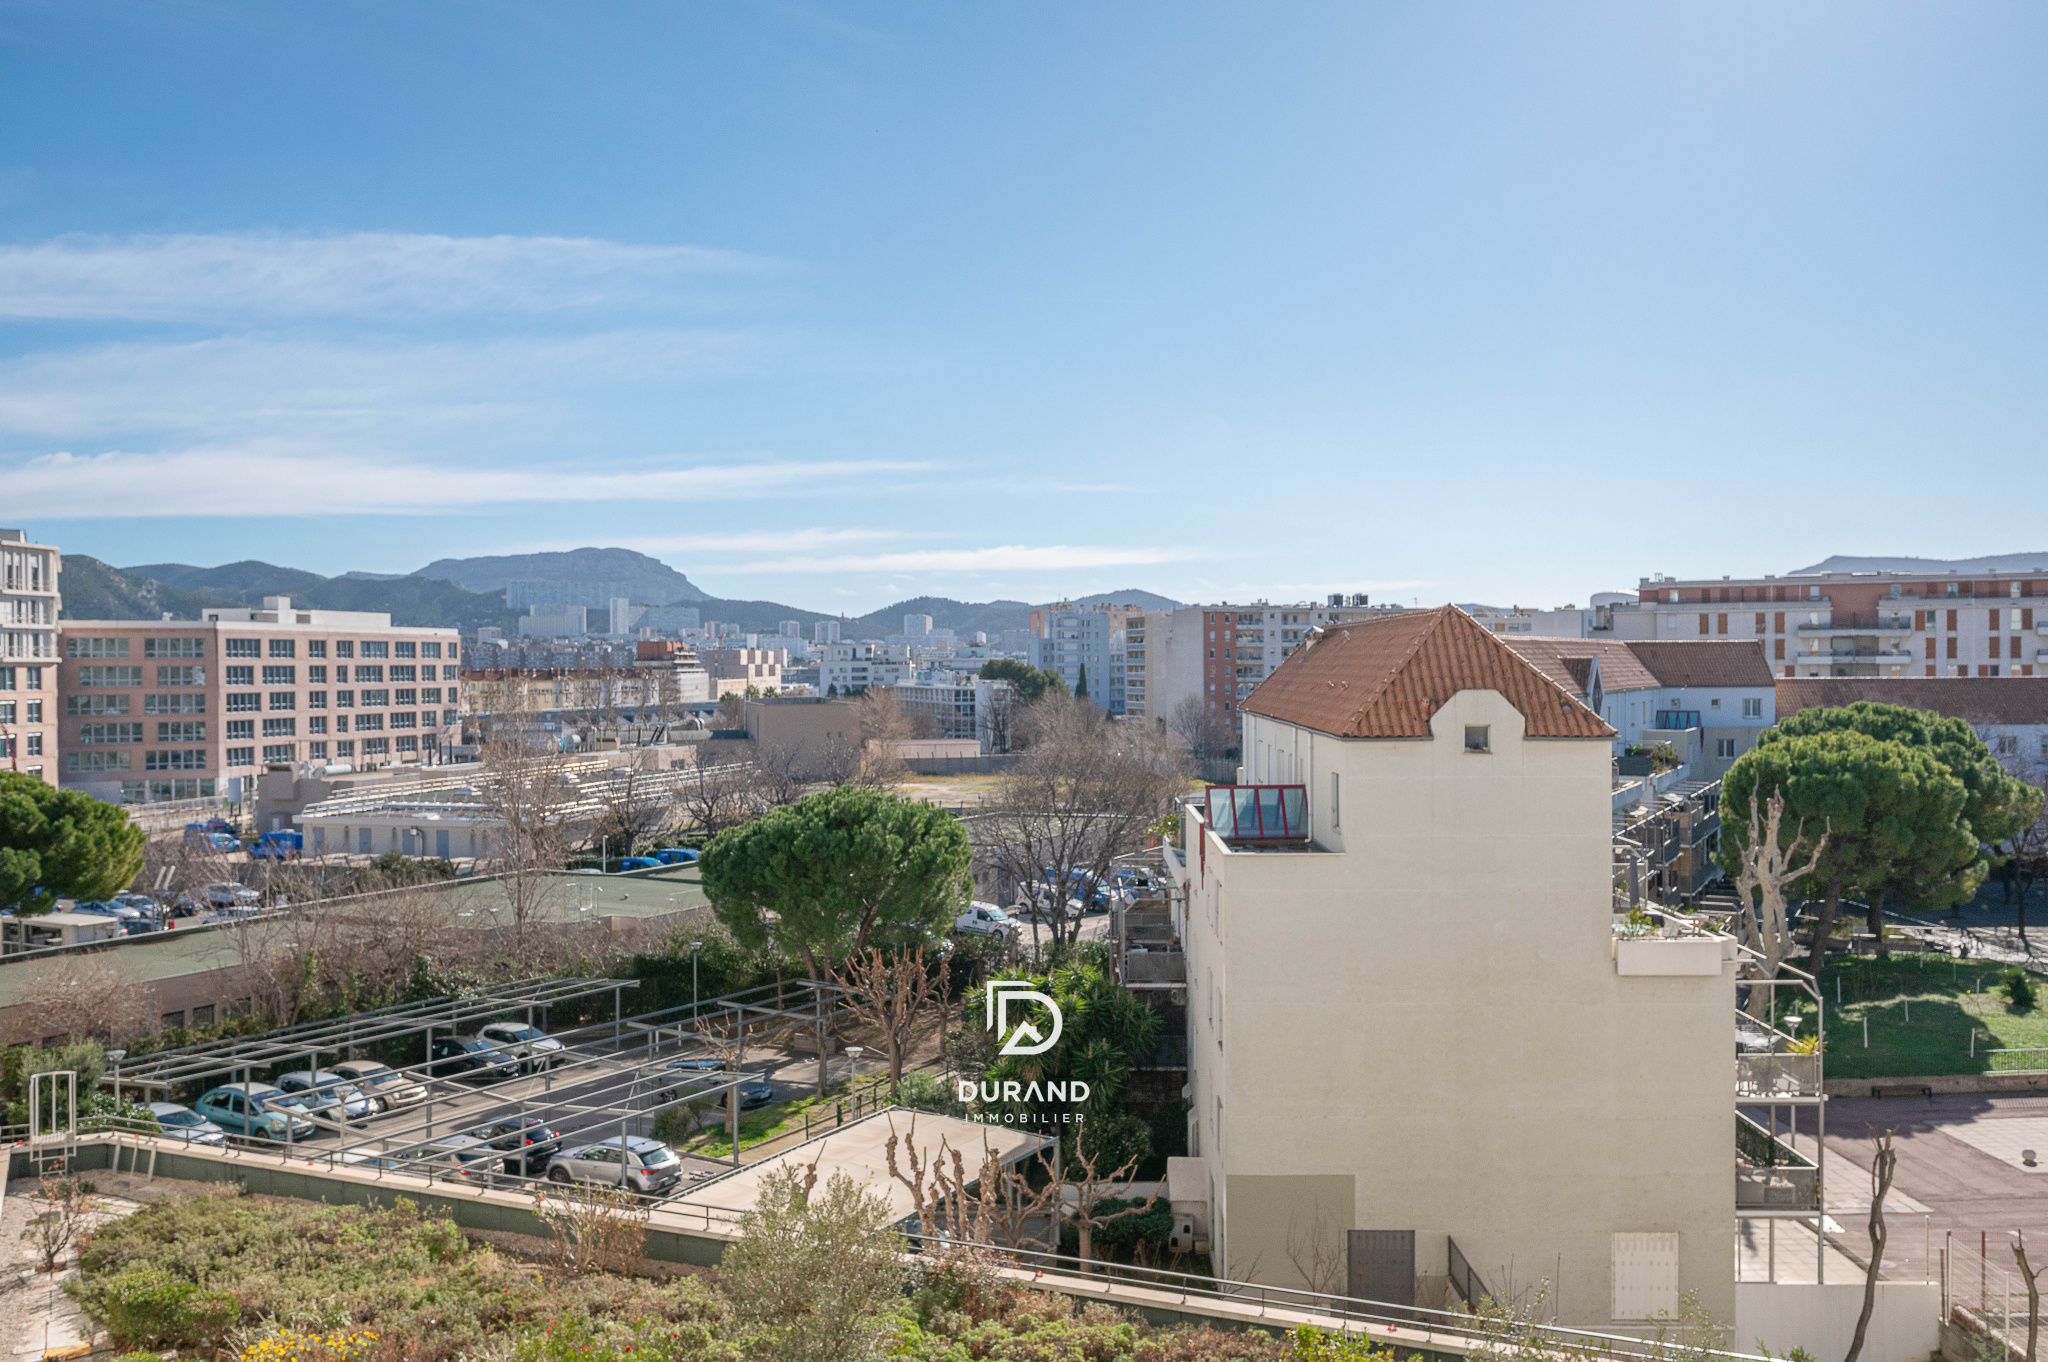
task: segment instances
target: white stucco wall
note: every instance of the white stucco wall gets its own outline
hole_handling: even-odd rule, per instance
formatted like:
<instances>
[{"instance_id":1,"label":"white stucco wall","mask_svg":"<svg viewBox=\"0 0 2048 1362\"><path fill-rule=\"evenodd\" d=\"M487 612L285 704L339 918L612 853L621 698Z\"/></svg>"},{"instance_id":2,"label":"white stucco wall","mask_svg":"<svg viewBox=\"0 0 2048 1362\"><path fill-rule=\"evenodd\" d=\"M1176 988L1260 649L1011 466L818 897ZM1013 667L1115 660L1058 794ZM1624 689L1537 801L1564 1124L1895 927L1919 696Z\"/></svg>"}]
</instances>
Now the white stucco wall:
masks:
<instances>
[{"instance_id":1,"label":"white stucco wall","mask_svg":"<svg viewBox=\"0 0 2048 1362\"><path fill-rule=\"evenodd\" d=\"M1345 1228L1415 1230L1419 1274L1441 1277L1451 1237L1496 1292L1553 1281L1552 1307L1568 1322L1609 1326L1611 1235L1618 1230L1679 1233L1681 1289L1696 1290L1719 1319L1733 1317L1733 962L1711 977L1620 977L1611 953L1609 742L1523 739L1523 718L1495 691L1456 694L1433 718L1433 740L1347 741L1246 715L1247 778L1306 784L1318 853L1228 852L1211 836L1204 855L1189 839L1190 1036L1195 1135L1215 1188L1217 1264L1226 1274L1295 1285L1304 1281L1284 1240L1312 1229L1317 1204L1346 1216ZM1465 725L1489 726L1491 754L1464 751ZM1331 810L1331 775L1340 778L1337 817Z\"/></svg>"}]
</instances>

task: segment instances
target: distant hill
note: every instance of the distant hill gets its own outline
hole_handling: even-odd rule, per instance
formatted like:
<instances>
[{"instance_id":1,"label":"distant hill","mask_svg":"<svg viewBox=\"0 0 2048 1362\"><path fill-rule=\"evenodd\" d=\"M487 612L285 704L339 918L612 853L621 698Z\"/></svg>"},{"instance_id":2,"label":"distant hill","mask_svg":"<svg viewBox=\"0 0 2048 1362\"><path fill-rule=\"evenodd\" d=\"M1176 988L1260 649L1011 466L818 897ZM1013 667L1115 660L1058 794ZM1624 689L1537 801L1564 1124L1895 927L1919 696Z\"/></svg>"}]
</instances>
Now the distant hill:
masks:
<instances>
[{"instance_id":1,"label":"distant hill","mask_svg":"<svg viewBox=\"0 0 2048 1362\"><path fill-rule=\"evenodd\" d=\"M245 594L292 595L327 580L319 574L270 564L255 560L245 560L213 568L204 568L181 564L153 564L121 568L126 575L151 579L181 590L225 592L237 605Z\"/></svg>"},{"instance_id":2,"label":"distant hill","mask_svg":"<svg viewBox=\"0 0 2048 1362\"><path fill-rule=\"evenodd\" d=\"M1786 575L1797 576L1831 573L1913 572L1924 573L1958 572L1962 574L1997 571L2048 572L2048 550L1956 560L1944 560L1910 557L1867 557L1839 555L1829 557L1818 564L1794 570Z\"/></svg>"},{"instance_id":3,"label":"distant hill","mask_svg":"<svg viewBox=\"0 0 2048 1362\"><path fill-rule=\"evenodd\" d=\"M563 552L438 560L412 574L419 577L452 581L473 592L501 591L513 580L538 580L554 582L612 581L629 583L633 602L653 604L707 600L707 596L679 572L651 556L622 548L586 548Z\"/></svg>"},{"instance_id":4,"label":"distant hill","mask_svg":"<svg viewBox=\"0 0 2048 1362\"><path fill-rule=\"evenodd\" d=\"M411 576L388 577L347 575L335 578L251 560L209 569L180 564L154 564L116 570L89 558L68 554L62 584L67 618L155 618L167 609L177 618L194 619L205 606L259 607L265 596L289 596L297 605L328 609L387 613L397 625L455 627L471 634L481 626L514 627L514 613L506 608L502 591L473 593L454 583ZM74 578L73 563L93 564L99 571Z\"/></svg>"},{"instance_id":5,"label":"distant hill","mask_svg":"<svg viewBox=\"0 0 2048 1362\"><path fill-rule=\"evenodd\" d=\"M125 572L84 554L66 553L60 580L64 620L156 620L167 612L178 619L196 619L203 606L232 603L213 594L180 590L146 576Z\"/></svg>"},{"instance_id":6,"label":"distant hill","mask_svg":"<svg viewBox=\"0 0 2048 1362\"><path fill-rule=\"evenodd\" d=\"M515 631L518 612L506 606L504 582L523 579L625 581L645 584L635 600L685 599L699 606L703 620L733 623L746 632L774 633L785 619L798 621L807 639L818 620L839 620L846 638L875 638L900 633L905 614L930 614L936 627L991 635L1026 627L1033 604L1007 599L976 603L929 595L907 599L855 618L768 601L711 598L666 564L629 550L588 548L568 552L438 561L415 574L399 575L354 571L333 577L249 559L212 568L166 562L116 569L88 556L67 554L62 585L66 619L153 619L168 611L176 618L195 619L206 606L260 606L263 596L286 595L303 607L388 613L398 625L456 627L468 634L485 625ZM1112 603L1170 610L1179 603L1157 593L1132 589L1073 598L1073 605Z\"/></svg>"}]
</instances>

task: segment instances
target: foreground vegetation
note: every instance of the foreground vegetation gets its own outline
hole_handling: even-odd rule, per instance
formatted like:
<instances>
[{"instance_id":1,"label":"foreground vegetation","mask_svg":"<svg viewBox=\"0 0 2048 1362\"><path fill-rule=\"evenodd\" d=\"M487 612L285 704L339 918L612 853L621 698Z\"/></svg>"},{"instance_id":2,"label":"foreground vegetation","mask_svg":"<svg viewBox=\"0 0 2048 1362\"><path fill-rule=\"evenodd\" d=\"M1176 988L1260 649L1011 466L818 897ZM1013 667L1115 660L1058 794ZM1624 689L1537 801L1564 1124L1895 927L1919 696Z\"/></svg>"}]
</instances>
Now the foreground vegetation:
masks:
<instances>
[{"instance_id":1,"label":"foreground vegetation","mask_svg":"<svg viewBox=\"0 0 2048 1362\"><path fill-rule=\"evenodd\" d=\"M1196 1362L1348 1355L1264 1333L1152 1327L1110 1308L1006 1286L986 1272L951 1267L908 1274L882 1204L842 1180L807 1192L793 1175L772 1186L721 1270L665 1279L539 1265L473 1242L452 1224L403 1201L390 1211L325 1205L226 1192L160 1202L94 1231L81 1256L82 1272L69 1289L122 1349L233 1356L248 1362L450 1362L458 1357L510 1362L696 1362L700 1360L894 1357L939 1362L991 1359L1085 1359L1089 1362Z\"/></svg>"}]
</instances>

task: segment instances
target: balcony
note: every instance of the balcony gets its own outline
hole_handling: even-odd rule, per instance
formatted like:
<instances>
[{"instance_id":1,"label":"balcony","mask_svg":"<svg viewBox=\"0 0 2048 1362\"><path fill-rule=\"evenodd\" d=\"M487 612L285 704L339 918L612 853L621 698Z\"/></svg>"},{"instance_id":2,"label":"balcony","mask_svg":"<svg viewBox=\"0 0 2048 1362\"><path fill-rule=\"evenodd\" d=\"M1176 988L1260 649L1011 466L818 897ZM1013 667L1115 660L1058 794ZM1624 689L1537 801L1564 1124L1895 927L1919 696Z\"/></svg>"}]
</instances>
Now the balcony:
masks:
<instances>
[{"instance_id":1,"label":"balcony","mask_svg":"<svg viewBox=\"0 0 2048 1362\"><path fill-rule=\"evenodd\" d=\"M1816 1215L1821 1210L1819 1171L1812 1161L1772 1135L1763 1127L1738 1111L1736 1134L1736 1212Z\"/></svg>"},{"instance_id":2,"label":"balcony","mask_svg":"<svg viewBox=\"0 0 2048 1362\"><path fill-rule=\"evenodd\" d=\"M1914 633L1913 613L1882 612L1873 614L1862 614L1843 612L1831 612L1829 621L1821 623L1804 622L1797 624L1796 631L1802 635L1822 635L1846 633Z\"/></svg>"}]
</instances>

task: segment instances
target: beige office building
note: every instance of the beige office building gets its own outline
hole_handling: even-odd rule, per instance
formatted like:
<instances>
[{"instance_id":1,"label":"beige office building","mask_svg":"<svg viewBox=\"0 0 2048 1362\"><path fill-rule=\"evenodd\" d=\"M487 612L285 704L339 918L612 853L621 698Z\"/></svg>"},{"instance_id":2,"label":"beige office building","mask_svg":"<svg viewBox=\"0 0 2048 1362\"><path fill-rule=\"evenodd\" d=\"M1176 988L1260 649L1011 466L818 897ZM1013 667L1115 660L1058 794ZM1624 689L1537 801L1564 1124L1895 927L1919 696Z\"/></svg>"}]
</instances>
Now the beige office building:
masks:
<instances>
[{"instance_id":1,"label":"beige office building","mask_svg":"<svg viewBox=\"0 0 2048 1362\"><path fill-rule=\"evenodd\" d=\"M1458 1267L1498 1295L1549 1280L1551 1310L1567 1324L1635 1328L1695 1290L1717 1319L1734 1317L1735 949L1719 935L1620 943L1613 925L1610 727L1465 613L1447 606L1336 626L1309 636L1242 705L1244 787L1218 787L1184 809L1182 847L1191 1083L1190 1144L1206 1175L1212 1256L1220 1276L1435 1304Z\"/></svg>"},{"instance_id":2,"label":"beige office building","mask_svg":"<svg viewBox=\"0 0 2048 1362\"><path fill-rule=\"evenodd\" d=\"M57 760L55 679L57 655L57 626L61 604L58 584L62 556L56 547L28 542L25 531L0 528L0 768L34 776L54 785Z\"/></svg>"},{"instance_id":3,"label":"beige office building","mask_svg":"<svg viewBox=\"0 0 2048 1362\"><path fill-rule=\"evenodd\" d=\"M208 608L200 621L63 621L59 676L61 782L111 802L136 803L226 797L230 782L276 765L340 766L358 770L433 762L458 740L460 642L456 629L393 626L387 614L295 608L287 597L270 597L259 610Z\"/></svg>"}]
</instances>

